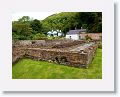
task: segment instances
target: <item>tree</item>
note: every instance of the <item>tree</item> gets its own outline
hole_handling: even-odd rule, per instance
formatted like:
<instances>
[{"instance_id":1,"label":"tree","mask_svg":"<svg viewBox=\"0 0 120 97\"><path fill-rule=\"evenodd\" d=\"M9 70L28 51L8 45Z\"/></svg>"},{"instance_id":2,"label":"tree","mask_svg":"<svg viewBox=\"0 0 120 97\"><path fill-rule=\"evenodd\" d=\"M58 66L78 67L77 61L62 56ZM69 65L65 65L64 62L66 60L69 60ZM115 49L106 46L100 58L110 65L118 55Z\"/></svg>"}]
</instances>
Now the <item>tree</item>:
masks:
<instances>
[{"instance_id":1,"label":"tree","mask_svg":"<svg viewBox=\"0 0 120 97\"><path fill-rule=\"evenodd\" d=\"M40 21L36 19L34 20L30 23L30 25L34 32L35 30L38 34L39 33L42 31L42 25Z\"/></svg>"},{"instance_id":2,"label":"tree","mask_svg":"<svg viewBox=\"0 0 120 97\"><path fill-rule=\"evenodd\" d=\"M44 34L38 33L34 35L32 39L35 40L47 39L46 35Z\"/></svg>"},{"instance_id":3,"label":"tree","mask_svg":"<svg viewBox=\"0 0 120 97\"><path fill-rule=\"evenodd\" d=\"M30 39L30 37L32 34L32 29L31 29L29 24L17 22L13 22L12 29L12 34L14 39L24 40L25 39Z\"/></svg>"},{"instance_id":4,"label":"tree","mask_svg":"<svg viewBox=\"0 0 120 97\"><path fill-rule=\"evenodd\" d=\"M34 36L35 37L38 37L36 38L34 38L34 39L37 39L37 38L42 37L43 33L45 35L47 35L47 32L51 30L61 30L66 36L66 33L70 30L74 30L75 28L77 29L81 29L81 26L83 29L87 29L88 33L93 33L102 32L102 13L100 12L61 12L61 13L50 15L52 16L49 16L43 20L42 21L38 20L37 19L33 20L28 16L24 16L17 21L15 21L11 24L13 24L12 29L13 34L12 32L12 34L14 39L33 39Z\"/></svg>"},{"instance_id":5,"label":"tree","mask_svg":"<svg viewBox=\"0 0 120 97\"><path fill-rule=\"evenodd\" d=\"M18 19L19 22L23 22L23 23L31 21L31 20L29 16L23 16L22 18Z\"/></svg>"}]
</instances>

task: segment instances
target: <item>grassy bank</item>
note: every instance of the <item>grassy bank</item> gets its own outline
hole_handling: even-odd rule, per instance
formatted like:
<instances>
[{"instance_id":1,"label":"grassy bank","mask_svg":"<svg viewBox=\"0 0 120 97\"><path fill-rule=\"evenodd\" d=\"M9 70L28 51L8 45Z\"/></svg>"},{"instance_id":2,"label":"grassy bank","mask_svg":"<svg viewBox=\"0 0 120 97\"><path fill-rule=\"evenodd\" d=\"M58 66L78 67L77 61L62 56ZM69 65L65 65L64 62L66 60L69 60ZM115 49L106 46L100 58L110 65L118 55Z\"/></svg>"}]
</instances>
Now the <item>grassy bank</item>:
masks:
<instances>
[{"instance_id":1,"label":"grassy bank","mask_svg":"<svg viewBox=\"0 0 120 97\"><path fill-rule=\"evenodd\" d=\"M97 49L97 51L94 59L90 65L88 69L81 68L77 68L71 67L60 65L53 63L46 62L42 61L36 61L29 59L23 59L18 62L19 63L14 64L13 68L12 69L12 75L13 79L101 79L102 77L102 49Z\"/></svg>"}]
</instances>

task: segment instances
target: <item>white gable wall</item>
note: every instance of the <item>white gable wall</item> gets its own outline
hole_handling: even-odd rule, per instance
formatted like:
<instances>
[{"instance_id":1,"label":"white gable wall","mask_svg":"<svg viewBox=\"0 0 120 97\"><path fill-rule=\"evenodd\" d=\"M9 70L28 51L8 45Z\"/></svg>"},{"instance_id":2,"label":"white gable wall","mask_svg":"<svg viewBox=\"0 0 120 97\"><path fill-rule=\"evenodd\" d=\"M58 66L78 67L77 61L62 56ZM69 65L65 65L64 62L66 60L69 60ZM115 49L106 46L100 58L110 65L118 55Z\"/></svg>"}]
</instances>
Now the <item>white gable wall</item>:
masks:
<instances>
[{"instance_id":1,"label":"white gable wall","mask_svg":"<svg viewBox=\"0 0 120 97\"><path fill-rule=\"evenodd\" d=\"M58 33L58 36L62 36L62 33Z\"/></svg>"},{"instance_id":2,"label":"white gable wall","mask_svg":"<svg viewBox=\"0 0 120 97\"><path fill-rule=\"evenodd\" d=\"M66 35L66 39L70 39L70 35L71 37L71 39L74 40L79 40L79 34L73 34L69 35Z\"/></svg>"}]
</instances>

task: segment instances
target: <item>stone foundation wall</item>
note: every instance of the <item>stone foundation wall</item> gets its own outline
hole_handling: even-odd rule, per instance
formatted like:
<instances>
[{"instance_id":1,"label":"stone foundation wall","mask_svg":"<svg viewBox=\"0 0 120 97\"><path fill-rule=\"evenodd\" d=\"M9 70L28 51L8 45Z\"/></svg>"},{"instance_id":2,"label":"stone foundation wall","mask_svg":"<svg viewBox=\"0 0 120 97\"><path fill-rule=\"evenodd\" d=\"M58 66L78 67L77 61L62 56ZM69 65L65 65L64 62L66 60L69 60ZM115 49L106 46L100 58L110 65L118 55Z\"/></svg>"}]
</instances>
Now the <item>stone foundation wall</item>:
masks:
<instances>
[{"instance_id":1,"label":"stone foundation wall","mask_svg":"<svg viewBox=\"0 0 120 97\"><path fill-rule=\"evenodd\" d=\"M19 48L21 47L14 48L13 46L12 53L12 63L14 63L18 61L20 59L24 57L25 53L26 53L25 48Z\"/></svg>"},{"instance_id":2,"label":"stone foundation wall","mask_svg":"<svg viewBox=\"0 0 120 97\"><path fill-rule=\"evenodd\" d=\"M64 50L66 51L60 50L54 50L46 49L48 50L44 49L27 49L26 52L26 57L27 57L37 60L42 60L46 61L55 62L59 64L62 64L75 67L88 67L88 64L91 62L94 55L96 51L97 47L96 43L95 45L93 45L83 51L79 52L72 52L68 51Z\"/></svg>"},{"instance_id":3,"label":"stone foundation wall","mask_svg":"<svg viewBox=\"0 0 120 97\"><path fill-rule=\"evenodd\" d=\"M98 45L97 44L90 46L90 47L85 49L84 51L87 52L87 58L88 56L86 64L87 65L91 63L93 58L94 58L96 50L97 50Z\"/></svg>"},{"instance_id":4,"label":"stone foundation wall","mask_svg":"<svg viewBox=\"0 0 120 97\"><path fill-rule=\"evenodd\" d=\"M85 65L86 63L87 54L82 54L70 52L64 51L55 51L47 50L33 49L27 49L26 53L26 57L27 57L37 60L41 60L55 62L59 64L70 65L72 66L73 64L75 67L75 64L79 66L80 65Z\"/></svg>"},{"instance_id":5,"label":"stone foundation wall","mask_svg":"<svg viewBox=\"0 0 120 97\"><path fill-rule=\"evenodd\" d=\"M26 47L38 47L45 46L43 47L49 46L53 46L58 44L62 44L72 42L72 40L60 39L56 40L20 40L15 42L14 40L12 45L14 46L21 47L21 46Z\"/></svg>"},{"instance_id":6,"label":"stone foundation wall","mask_svg":"<svg viewBox=\"0 0 120 97\"><path fill-rule=\"evenodd\" d=\"M56 48L60 49L61 48L65 48L77 45L79 45L87 42L83 41L78 41L74 40L74 41L63 43L54 45L52 48Z\"/></svg>"},{"instance_id":7,"label":"stone foundation wall","mask_svg":"<svg viewBox=\"0 0 120 97\"><path fill-rule=\"evenodd\" d=\"M12 62L14 63L20 59L25 57L30 58L36 60L40 60L52 62L69 66L78 67L88 67L88 65L92 60L95 54L97 47L97 43L95 42L91 45L82 50L70 50L72 45L73 46L75 47L72 49L76 48L76 45L82 46L80 45L86 44L85 41L58 41L56 44L54 42L56 41L51 41L47 42L47 43L51 45L51 44L55 44L53 45L51 46L53 47L48 48L44 48L44 45L43 48L34 47L32 48L30 41L24 42L23 41L19 44L23 44L21 47L21 45L19 46L13 45L12 59L13 57ZM45 41L41 42L42 41L38 42L38 41L35 43L42 46L41 43L43 44L45 43L46 45L46 43Z\"/></svg>"}]
</instances>

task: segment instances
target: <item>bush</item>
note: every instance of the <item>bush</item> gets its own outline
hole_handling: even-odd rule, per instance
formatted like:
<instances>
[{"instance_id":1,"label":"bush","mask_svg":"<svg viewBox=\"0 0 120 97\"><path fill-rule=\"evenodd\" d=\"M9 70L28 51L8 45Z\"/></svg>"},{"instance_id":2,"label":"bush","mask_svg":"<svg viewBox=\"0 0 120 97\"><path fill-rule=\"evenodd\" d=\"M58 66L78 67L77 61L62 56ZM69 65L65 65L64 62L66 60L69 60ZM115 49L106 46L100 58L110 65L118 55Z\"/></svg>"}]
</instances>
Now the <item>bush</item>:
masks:
<instances>
[{"instance_id":1,"label":"bush","mask_svg":"<svg viewBox=\"0 0 120 97\"><path fill-rule=\"evenodd\" d=\"M47 36L44 34L39 33L33 36L33 40L36 40L47 39Z\"/></svg>"},{"instance_id":2,"label":"bush","mask_svg":"<svg viewBox=\"0 0 120 97\"><path fill-rule=\"evenodd\" d=\"M87 35L86 34L85 39L89 41L89 40L93 40L92 39L90 36Z\"/></svg>"},{"instance_id":3,"label":"bush","mask_svg":"<svg viewBox=\"0 0 120 97\"><path fill-rule=\"evenodd\" d=\"M102 43L100 42L98 46L99 49L102 49Z\"/></svg>"}]
</instances>

